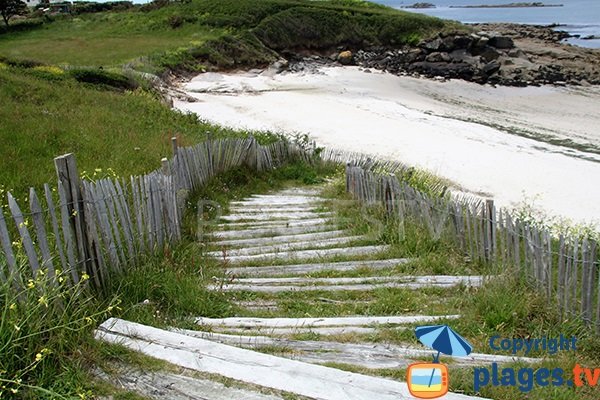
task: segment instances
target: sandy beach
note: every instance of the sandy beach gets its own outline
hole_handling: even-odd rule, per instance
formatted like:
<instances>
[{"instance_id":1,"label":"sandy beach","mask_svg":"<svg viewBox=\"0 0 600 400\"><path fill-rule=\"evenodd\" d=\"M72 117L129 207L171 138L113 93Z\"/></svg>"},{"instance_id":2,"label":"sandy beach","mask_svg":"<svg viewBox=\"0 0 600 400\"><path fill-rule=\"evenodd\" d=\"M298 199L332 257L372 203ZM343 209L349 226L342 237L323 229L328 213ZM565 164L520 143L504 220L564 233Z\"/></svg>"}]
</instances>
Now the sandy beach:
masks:
<instances>
[{"instance_id":1,"label":"sandy beach","mask_svg":"<svg viewBox=\"0 0 600 400\"><path fill-rule=\"evenodd\" d=\"M200 118L232 127L275 131L287 133L308 133L319 145L371 154L404 162L430 171L451 180L465 190L495 199L500 206L515 207L525 202L553 216L565 217L579 223L598 223L600 219L600 187L594 183L600 178L600 116L597 112L600 96L599 87L495 87L455 80L445 82L397 76L377 71L367 73L356 67L322 68L319 73L301 74L240 73L234 74L204 73L181 86L196 102L176 101L174 105L179 110L196 113Z\"/></svg>"}]
</instances>

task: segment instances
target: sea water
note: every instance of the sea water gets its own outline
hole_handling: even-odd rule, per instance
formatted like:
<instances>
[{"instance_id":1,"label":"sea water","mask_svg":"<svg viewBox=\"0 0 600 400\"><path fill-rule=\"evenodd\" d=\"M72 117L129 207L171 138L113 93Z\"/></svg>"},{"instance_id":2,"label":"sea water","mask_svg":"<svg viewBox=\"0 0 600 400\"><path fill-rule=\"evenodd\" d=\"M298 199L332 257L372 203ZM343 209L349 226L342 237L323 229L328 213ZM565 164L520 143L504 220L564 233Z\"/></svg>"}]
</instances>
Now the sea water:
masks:
<instances>
[{"instance_id":1,"label":"sea water","mask_svg":"<svg viewBox=\"0 0 600 400\"><path fill-rule=\"evenodd\" d=\"M579 35L583 38L589 36L600 36L600 0L540 0L545 5L562 4L562 7L493 8L453 8L449 6L482 5L491 5L506 4L516 2L532 2L528 0L382 0L374 0L375 2L398 8L402 8L418 2L426 2L434 4L437 8L423 9L409 9L408 11L418 12L441 18L455 20L466 23L503 22L509 22L525 24L544 25L557 24L562 25L555 29L566 31L573 35ZM569 43L585 47L600 48L600 39L586 40L575 38L569 38Z\"/></svg>"}]
</instances>

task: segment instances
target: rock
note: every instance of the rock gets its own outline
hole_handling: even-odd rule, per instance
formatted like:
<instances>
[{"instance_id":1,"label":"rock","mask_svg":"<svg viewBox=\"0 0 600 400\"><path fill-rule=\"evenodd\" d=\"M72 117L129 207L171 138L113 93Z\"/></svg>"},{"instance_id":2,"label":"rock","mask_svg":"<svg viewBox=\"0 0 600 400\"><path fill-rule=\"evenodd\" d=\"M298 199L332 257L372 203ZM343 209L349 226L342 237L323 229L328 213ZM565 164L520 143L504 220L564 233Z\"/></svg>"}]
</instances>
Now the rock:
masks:
<instances>
[{"instance_id":1,"label":"rock","mask_svg":"<svg viewBox=\"0 0 600 400\"><path fill-rule=\"evenodd\" d=\"M457 36L453 38L453 45L454 49L466 49L470 47L474 41L474 38L469 36ZM480 40L478 36L476 40Z\"/></svg>"},{"instance_id":2,"label":"rock","mask_svg":"<svg viewBox=\"0 0 600 400\"><path fill-rule=\"evenodd\" d=\"M409 63L411 63L417 61L423 60L424 56L423 58L424 52L420 49L411 49L404 57L404 62Z\"/></svg>"},{"instance_id":3,"label":"rock","mask_svg":"<svg viewBox=\"0 0 600 400\"><path fill-rule=\"evenodd\" d=\"M501 64L497 61L495 60L488 63L483 66L482 71L487 75L491 75L499 71L501 67Z\"/></svg>"},{"instance_id":4,"label":"rock","mask_svg":"<svg viewBox=\"0 0 600 400\"><path fill-rule=\"evenodd\" d=\"M514 48L514 42L512 38L505 36L494 36L489 39L489 45L495 47L499 49L507 49Z\"/></svg>"},{"instance_id":5,"label":"rock","mask_svg":"<svg viewBox=\"0 0 600 400\"><path fill-rule=\"evenodd\" d=\"M337 61L339 62L343 65L348 65L352 64L353 60L353 55L351 51L346 50L339 53L337 57Z\"/></svg>"},{"instance_id":6,"label":"rock","mask_svg":"<svg viewBox=\"0 0 600 400\"><path fill-rule=\"evenodd\" d=\"M364 72L367 73L371 73L373 72L369 69L365 69Z\"/></svg>"},{"instance_id":7,"label":"rock","mask_svg":"<svg viewBox=\"0 0 600 400\"><path fill-rule=\"evenodd\" d=\"M500 53L495 49L492 47L488 46L484 48L480 54L481 57L484 62L488 62L499 59Z\"/></svg>"},{"instance_id":8,"label":"rock","mask_svg":"<svg viewBox=\"0 0 600 400\"><path fill-rule=\"evenodd\" d=\"M437 38L431 41L422 43L421 47L428 50L433 51L439 51L443 49L444 47L444 43L443 39L439 38Z\"/></svg>"},{"instance_id":9,"label":"rock","mask_svg":"<svg viewBox=\"0 0 600 400\"><path fill-rule=\"evenodd\" d=\"M461 50L456 50L449 54L451 61L455 63L467 63L474 66L478 65L480 62L480 57L474 56L465 49L459 49Z\"/></svg>"},{"instance_id":10,"label":"rock","mask_svg":"<svg viewBox=\"0 0 600 400\"><path fill-rule=\"evenodd\" d=\"M338 53L336 52L331 54L330 53L329 59L332 61L336 61L338 57Z\"/></svg>"},{"instance_id":11,"label":"rock","mask_svg":"<svg viewBox=\"0 0 600 400\"><path fill-rule=\"evenodd\" d=\"M281 72L286 69L288 68L289 64L287 60L282 58L280 58L280 59L274 62L271 66L277 73Z\"/></svg>"},{"instance_id":12,"label":"rock","mask_svg":"<svg viewBox=\"0 0 600 400\"><path fill-rule=\"evenodd\" d=\"M525 54L521 49L515 48L510 50L509 50L507 54L511 57L516 58L524 57L525 55Z\"/></svg>"},{"instance_id":13,"label":"rock","mask_svg":"<svg viewBox=\"0 0 600 400\"><path fill-rule=\"evenodd\" d=\"M450 62L451 60L450 55L449 57L448 53L442 52L434 52L430 54L425 58L425 61L430 62Z\"/></svg>"},{"instance_id":14,"label":"rock","mask_svg":"<svg viewBox=\"0 0 600 400\"><path fill-rule=\"evenodd\" d=\"M485 48L487 45L488 47L489 39L490 38L484 37L480 37L478 41L477 42L473 42L473 48L480 49Z\"/></svg>"},{"instance_id":15,"label":"rock","mask_svg":"<svg viewBox=\"0 0 600 400\"><path fill-rule=\"evenodd\" d=\"M430 76L441 76L447 78L458 78L468 80L470 80L474 74L474 70L471 65L464 63L443 63L421 62L417 62L409 65L409 71L416 72Z\"/></svg>"}]
</instances>

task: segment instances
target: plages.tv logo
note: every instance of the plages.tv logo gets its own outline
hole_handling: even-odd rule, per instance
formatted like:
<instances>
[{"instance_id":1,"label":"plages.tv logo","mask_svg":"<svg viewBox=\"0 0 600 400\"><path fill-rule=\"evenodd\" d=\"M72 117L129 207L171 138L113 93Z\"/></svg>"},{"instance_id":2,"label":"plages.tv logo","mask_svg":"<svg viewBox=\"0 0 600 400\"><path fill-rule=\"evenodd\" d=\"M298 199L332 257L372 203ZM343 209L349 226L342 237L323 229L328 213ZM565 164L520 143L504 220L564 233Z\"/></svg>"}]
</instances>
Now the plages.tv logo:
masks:
<instances>
[{"instance_id":1,"label":"plages.tv logo","mask_svg":"<svg viewBox=\"0 0 600 400\"><path fill-rule=\"evenodd\" d=\"M407 383L410 393L415 397L423 399L431 399L443 396L448 393L449 385L449 376L447 366L439 362L439 358L441 353L451 356L468 356L474 347L447 325L434 325L432 326L423 326L415 328L415 333L419 341L426 346L436 351L433 355L433 362L427 363L416 363L409 365L407 372Z\"/></svg>"}]
</instances>

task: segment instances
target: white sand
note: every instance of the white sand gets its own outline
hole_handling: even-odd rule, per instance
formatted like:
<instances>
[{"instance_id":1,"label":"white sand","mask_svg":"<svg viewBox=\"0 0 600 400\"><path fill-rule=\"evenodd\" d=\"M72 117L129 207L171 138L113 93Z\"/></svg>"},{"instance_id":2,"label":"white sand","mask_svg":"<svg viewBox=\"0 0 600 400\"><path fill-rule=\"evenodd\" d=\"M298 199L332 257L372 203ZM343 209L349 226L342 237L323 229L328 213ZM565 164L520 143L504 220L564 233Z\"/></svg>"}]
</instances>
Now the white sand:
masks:
<instances>
[{"instance_id":1,"label":"white sand","mask_svg":"<svg viewBox=\"0 0 600 400\"><path fill-rule=\"evenodd\" d=\"M578 144L600 146L600 89L538 88L494 88L460 81L440 82L395 76L377 72L368 74L353 68L325 68L322 74L280 74L273 77L251 74L203 74L184 85L184 89L200 101L194 103L176 102L176 108L198 114L201 118L231 127L308 133L321 145L372 154L397 160L426 169L452 180L467 190L495 198L499 205L513 206L526 201L551 214L587 223L600 221L600 156L507 133L505 129L560 139L569 139Z\"/></svg>"}]
</instances>

